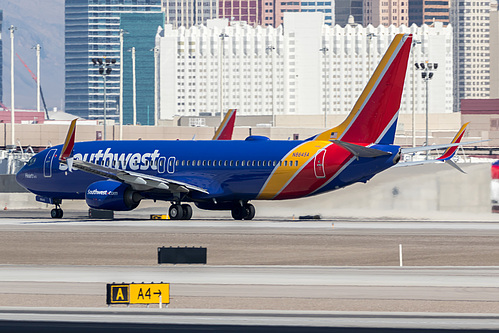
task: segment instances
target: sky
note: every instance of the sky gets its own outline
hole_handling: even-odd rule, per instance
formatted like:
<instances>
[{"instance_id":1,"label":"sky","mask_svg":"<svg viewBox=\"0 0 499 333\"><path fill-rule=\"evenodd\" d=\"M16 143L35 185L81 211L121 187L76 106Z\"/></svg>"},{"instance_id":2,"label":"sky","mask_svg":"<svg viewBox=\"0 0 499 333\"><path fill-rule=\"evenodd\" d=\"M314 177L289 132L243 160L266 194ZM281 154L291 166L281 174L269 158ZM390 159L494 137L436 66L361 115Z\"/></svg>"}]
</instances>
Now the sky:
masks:
<instances>
[{"instance_id":1,"label":"sky","mask_svg":"<svg viewBox=\"0 0 499 333\"><path fill-rule=\"evenodd\" d=\"M50 111L55 107L62 109L64 98L64 0L0 0L0 8L3 12L2 40L3 44L3 104L10 108L11 102L10 74L11 70L11 43L9 29L10 25L17 27L14 36L14 49L36 76L36 52L33 48L37 43L41 45L40 69L41 68L40 80L47 107ZM36 109L36 84L31 75L14 53L14 68L15 108Z\"/></svg>"}]
</instances>

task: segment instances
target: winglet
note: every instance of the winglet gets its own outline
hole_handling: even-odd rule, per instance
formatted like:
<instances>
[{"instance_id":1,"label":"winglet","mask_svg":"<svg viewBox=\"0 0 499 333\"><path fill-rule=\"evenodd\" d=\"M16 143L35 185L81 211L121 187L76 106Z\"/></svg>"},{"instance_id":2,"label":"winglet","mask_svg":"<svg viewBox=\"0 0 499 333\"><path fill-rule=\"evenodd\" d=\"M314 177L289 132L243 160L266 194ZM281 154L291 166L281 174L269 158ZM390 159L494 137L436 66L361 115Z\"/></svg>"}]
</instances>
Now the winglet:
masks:
<instances>
[{"instance_id":1,"label":"winglet","mask_svg":"<svg viewBox=\"0 0 499 333\"><path fill-rule=\"evenodd\" d=\"M448 161L454 156L459 146L457 144L456 146L448 147L445 151L441 156L437 158L437 160ZM468 121L467 123L463 124L461 128L457 133L451 143L451 144L455 144L460 143L463 137L469 123Z\"/></svg>"},{"instance_id":2,"label":"winglet","mask_svg":"<svg viewBox=\"0 0 499 333\"><path fill-rule=\"evenodd\" d=\"M66 161L71 157L75 141L75 131L76 123L77 119L73 119L71 123L66 137L64 145L62 149L60 157L60 161Z\"/></svg>"},{"instance_id":3,"label":"winglet","mask_svg":"<svg viewBox=\"0 0 499 333\"><path fill-rule=\"evenodd\" d=\"M230 109L225 116L222 122L216 132L213 138L213 140L231 140L235 123L237 109Z\"/></svg>"}]
</instances>

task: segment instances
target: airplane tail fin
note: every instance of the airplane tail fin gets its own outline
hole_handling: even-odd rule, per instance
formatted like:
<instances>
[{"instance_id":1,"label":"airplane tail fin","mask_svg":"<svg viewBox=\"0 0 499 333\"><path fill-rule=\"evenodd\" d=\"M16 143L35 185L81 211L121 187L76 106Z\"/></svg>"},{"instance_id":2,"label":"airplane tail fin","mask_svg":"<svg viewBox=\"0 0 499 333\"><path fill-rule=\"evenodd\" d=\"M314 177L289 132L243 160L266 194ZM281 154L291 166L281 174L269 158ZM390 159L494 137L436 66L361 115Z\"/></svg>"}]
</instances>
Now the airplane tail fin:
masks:
<instances>
[{"instance_id":1,"label":"airplane tail fin","mask_svg":"<svg viewBox=\"0 0 499 333\"><path fill-rule=\"evenodd\" d=\"M400 105L412 41L412 34L397 34L393 40L365 88L345 121L338 126L317 135L312 139L324 141L339 140L352 143L368 143L393 144Z\"/></svg>"},{"instance_id":2,"label":"airplane tail fin","mask_svg":"<svg viewBox=\"0 0 499 333\"><path fill-rule=\"evenodd\" d=\"M59 158L61 162L63 162L67 163L70 171L71 171L72 162L72 158L71 157L75 142L75 135L76 123L77 119L73 119L71 123L66 137L64 145L61 152L60 158Z\"/></svg>"},{"instance_id":3,"label":"airplane tail fin","mask_svg":"<svg viewBox=\"0 0 499 333\"><path fill-rule=\"evenodd\" d=\"M212 140L231 140L235 123L237 109L230 109L225 116L222 122L216 132Z\"/></svg>"},{"instance_id":4,"label":"airplane tail fin","mask_svg":"<svg viewBox=\"0 0 499 333\"><path fill-rule=\"evenodd\" d=\"M451 146L450 148L449 146L441 156L436 159L438 160L447 161L451 159L455 154L459 146ZM466 130L469 123L468 121L467 123L463 124L461 128L455 136L451 143L452 144L460 143L464 135Z\"/></svg>"}]
</instances>

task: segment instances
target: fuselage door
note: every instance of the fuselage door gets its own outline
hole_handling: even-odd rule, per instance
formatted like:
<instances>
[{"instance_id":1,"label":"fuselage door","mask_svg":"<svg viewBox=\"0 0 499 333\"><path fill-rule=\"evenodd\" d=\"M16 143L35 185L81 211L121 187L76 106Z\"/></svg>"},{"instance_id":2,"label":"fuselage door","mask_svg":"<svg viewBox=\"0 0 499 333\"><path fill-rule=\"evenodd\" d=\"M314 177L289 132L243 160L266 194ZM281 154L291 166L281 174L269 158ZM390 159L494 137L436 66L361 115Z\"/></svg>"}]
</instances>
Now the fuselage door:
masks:
<instances>
[{"instance_id":1,"label":"fuselage door","mask_svg":"<svg viewBox=\"0 0 499 333\"><path fill-rule=\"evenodd\" d=\"M316 154L314 158L314 169L316 178L324 178L326 177L325 172L325 156L326 150L324 149L320 149Z\"/></svg>"},{"instance_id":2,"label":"fuselage door","mask_svg":"<svg viewBox=\"0 0 499 333\"><path fill-rule=\"evenodd\" d=\"M44 177L51 177L52 175L52 165L55 154L55 152L58 150L56 149L51 149L47 154L44 161Z\"/></svg>"},{"instance_id":3,"label":"fuselage door","mask_svg":"<svg viewBox=\"0 0 499 333\"><path fill-rule=\"evenodd\" d=\"M158 172L160 173L164 173L166 168L166 157L163 156L158 159Z\"/></svg>"},{"instance_id":4,"label":"fuselage door","mask_svg":"<svg viewBox=\"0 0 499 333\"><path fill-rule=\"evenodd\" d=\"M173 174L175 171L175 167L176 157L170 157L168 160L167 168L167 172L171 174Z\"/></svg>"}]
</instances>

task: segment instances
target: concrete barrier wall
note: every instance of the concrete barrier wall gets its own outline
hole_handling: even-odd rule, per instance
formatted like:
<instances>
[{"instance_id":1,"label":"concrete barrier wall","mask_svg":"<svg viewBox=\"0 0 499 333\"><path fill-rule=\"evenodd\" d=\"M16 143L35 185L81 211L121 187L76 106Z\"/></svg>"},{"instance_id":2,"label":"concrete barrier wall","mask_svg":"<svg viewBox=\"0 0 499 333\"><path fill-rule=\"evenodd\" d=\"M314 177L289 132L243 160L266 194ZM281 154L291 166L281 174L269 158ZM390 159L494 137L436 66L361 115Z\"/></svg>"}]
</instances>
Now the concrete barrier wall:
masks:
<instances>
[{"instance_id":1,"label":"concrete barrier wall","mask_svg":"<svg viewBox=\"0 0 499 333\"><path fill-rule=\"evenodd\" d=\"M276 216L290 219L294 216L320 214L325 217L344 216L421 216L430 215L437 212L456 212L476 214L490 213L491 209L490 186L491 182L490 173L490 164L459 164L468 174L463 174L446 165L439 164L390 169L376 176L366 184L356 184L349 187L325 194L308 198L283 201L252 201L257 210L257 217ZM35 201L35 195L28 193L0 193L0 208L19 209L52 208L52 206L41 203ZM144 210L143 214L166 213L170 203L145 201L140 204L138 211ZM209 216L221 216L229 218L231 213L225 212L212 212L199 210L195 208L194 218ZM87 208L83 201L64 200L62 208L83 210Z\"/></svg>"}]
</instances>

